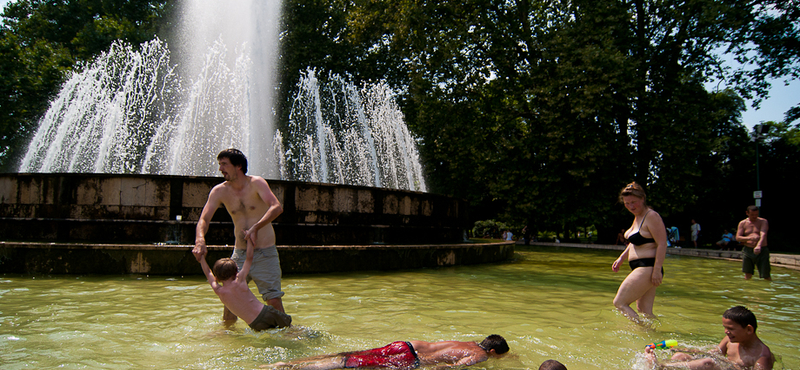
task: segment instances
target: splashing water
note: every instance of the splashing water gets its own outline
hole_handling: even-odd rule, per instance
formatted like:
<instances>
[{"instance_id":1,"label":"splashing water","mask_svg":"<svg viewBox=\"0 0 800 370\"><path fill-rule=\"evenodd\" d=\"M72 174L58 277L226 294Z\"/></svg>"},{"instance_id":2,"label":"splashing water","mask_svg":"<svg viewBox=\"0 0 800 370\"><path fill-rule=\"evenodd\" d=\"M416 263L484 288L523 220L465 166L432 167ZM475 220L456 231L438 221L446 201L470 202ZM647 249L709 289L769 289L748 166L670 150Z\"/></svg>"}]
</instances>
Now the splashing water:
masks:
<instances>
[{"instance_id":1,"label":"splashing water","mask_svg":"<svg viewBox=\"0 0 800 370\"><path fill-rule=\"evenodd\" d=\"M153 40L142 45L140 50L136 51L128 44L117 42L80 73L74 73L65 83L43 118L20 166L21 172L94 172L125 173L147 172L155 170L147 167L140 154L153 151L152 146L162 140L164 130L169 130L173 101L169 96L180 89L179 81L175 77L174 68L169 65L169 51L161 40Z\"/></svg>"},{"instance_id":2,"label":"splashing water","mask_svg":"<svg viewBox=\"0 0 800 370\"><path fill-rule=\"evenodd\" d=\"M274 60L277 48L277 31L257 19L279 18L280 2L243 0L222 4L207 0L183 3L177 63L173 63L167 43L157 38L137 47L118 41L91 63L71 74L43 117L19 167L19 172L135 173L210 176L217 176L216 155L222 148L237 147L248 155L250 173L271 178L393 188L422 191L426 190L415 144L405 125L391 89L384 83L357 85L333 74L324 85L318 81L314 70L306 70L298 84L287 132L276 130L273 123Z\"/></svg>"},{"instance_id":3,"label":"splashing water","mask_svg":"<svg viewBox=\"0 0 800 370\"><path fill-rule=\"evenodd\" d=\"M320 81L315 70L309 69L301 77L291 110L289 122L290 139L285 152L285 165L288 170L283 176L293 180L319 182L338 182L349 184L426 191L416 145L408 131L402 114L394 99L394 93L385 83L356 85L335 74L331 74L325 83Z\"/></svg>"}]
</instances>

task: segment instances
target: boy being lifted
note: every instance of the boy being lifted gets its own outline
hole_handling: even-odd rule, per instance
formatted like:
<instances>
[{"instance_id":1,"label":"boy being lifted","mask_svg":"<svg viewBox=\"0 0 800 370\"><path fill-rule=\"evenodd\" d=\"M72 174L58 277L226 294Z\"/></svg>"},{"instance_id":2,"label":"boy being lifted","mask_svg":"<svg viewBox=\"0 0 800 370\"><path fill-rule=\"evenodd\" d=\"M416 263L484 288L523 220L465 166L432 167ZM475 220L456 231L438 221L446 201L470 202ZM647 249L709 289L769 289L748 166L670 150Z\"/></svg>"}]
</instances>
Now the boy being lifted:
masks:
<instances>
[{"instance_id":1,"label":"boy being lifted","mask_svg":"<svg viewBox=\"0 0 800 370\"><path fill-rule=\"evenodd\" d=\"M248 287L247 278L253 259L253 243L247 239L246 258L241 270L239 271L236 263L230 258L223 258L214 263L213 273L206 261L206 249L201 253L196 253L195 257L200 263L204 273L210 285L221 301L232 313L243 320L254 330L258 331L276 327L282 327L291 325L291 316L279 311L271 306L261 303Z\"/></svg>"}]
</instances>

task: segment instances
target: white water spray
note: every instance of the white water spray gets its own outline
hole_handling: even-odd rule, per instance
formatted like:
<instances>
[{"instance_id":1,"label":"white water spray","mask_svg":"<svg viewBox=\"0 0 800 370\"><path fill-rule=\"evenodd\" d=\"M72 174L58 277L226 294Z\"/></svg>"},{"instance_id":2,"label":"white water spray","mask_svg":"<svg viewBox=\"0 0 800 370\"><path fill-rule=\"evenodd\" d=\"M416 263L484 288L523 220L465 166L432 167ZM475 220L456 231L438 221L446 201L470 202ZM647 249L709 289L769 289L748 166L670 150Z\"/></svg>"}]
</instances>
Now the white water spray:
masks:
<instances>
[{"instance_id":1,"label":"white water spray","mask_svg":"<svg viewBox=\"0 0 800 370\"><path fill-rule=\"evenodd\" d=\"M338 76L329 76L326 83L320 83L313 69L305 72L299 82L291 112L288 132L282 133L274 128L273 98L280 4L276 1L243 0L233 1L194 0L185 2L181 8L182 20L175 64L166 42L156 39L135 48L123 42L116 42L94 61L70 76L42 119L19 168L20 172L134 173L217 176L216 153L232 146L241 149L249 158L249 173L272 178L426 191L416 145L408 132L391 90L385 83L358 86Z\"/></svg>"}]
</instances>

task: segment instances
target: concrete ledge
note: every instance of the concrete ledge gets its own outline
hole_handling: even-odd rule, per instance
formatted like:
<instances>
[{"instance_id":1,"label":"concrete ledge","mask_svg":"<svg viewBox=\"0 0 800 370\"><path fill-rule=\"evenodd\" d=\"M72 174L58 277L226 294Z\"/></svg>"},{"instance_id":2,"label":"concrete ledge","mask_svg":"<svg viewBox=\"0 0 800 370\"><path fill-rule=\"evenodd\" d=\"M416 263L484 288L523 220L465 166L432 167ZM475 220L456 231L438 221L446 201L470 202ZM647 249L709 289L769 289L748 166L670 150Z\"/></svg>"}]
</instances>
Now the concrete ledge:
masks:
<instances>
[{"instance_id":1,"label":"concrete ledge","mask_svg":"<svg viewBox=\"0 0 800 370\"><path fill-rule=\"evenodd\" d=\"M699 257L719 259L738 260L742 259L742 251L724 251L708 249L680 248L668 248L667 254ZM536 242L531 242L530 245L594 249L616 250L623 251L626 247L618 245L588 244L566 243ZM770 263L774 266L784 267L797 270L800 270L800 255L794 255L770 253ZM524 245L524 243L518 240L517 245Z\"/></svg>"},{"instance_id":2,"label":"concrete ledge","mask_svg":"<svg viewBox=\"0 0 800 370\"><path fill-rule=\"evenodd\" d=\"M0 273L67 274L127 274L131 273L169 275L187 275L202 274L202 270L191 252L193 245L155 245L131 244L127 245L60 243L0 242ZM500 243L474 243L418 245L292 246L278 246L283 274L343 272L348 271L413 269L502 262L513 258L514 242ZM211 263L220 258L229 257L232 252L232 246L209 246L207 260Z\"/></svg>"}]
</instances>

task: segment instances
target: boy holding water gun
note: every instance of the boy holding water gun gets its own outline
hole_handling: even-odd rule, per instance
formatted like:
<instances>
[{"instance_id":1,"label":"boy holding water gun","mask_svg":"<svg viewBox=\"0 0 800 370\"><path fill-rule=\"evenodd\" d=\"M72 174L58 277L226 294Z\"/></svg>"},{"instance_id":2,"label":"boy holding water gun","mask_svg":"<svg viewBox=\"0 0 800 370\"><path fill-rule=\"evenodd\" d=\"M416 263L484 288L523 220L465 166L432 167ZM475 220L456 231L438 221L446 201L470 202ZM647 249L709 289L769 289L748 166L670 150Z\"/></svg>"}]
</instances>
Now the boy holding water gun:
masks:
<instances>
[{"instance_id":1,"label":"boy holding water gun","mask_svg":"<svg viewBox=\"0 0 800 370\"><path fill-rule=\"evenodd\" d=\"M726 357L718 361L726 361L739 367L747 369L766 370L772 370L775 359L769 348L756 335L757 322L754 314L743 306L736 306L725 311L723 315L723 324L726 336L717 347L709 352L712 356L716 354ZM658 364L653 349L648 346L645 351L648 359L659 369L675 367L683 367L691 369L716 369L729 368L729 366L721 366L714 357L698 358L683 352L676 353L672 358L675 362L663 364Z\"/></svg>"}]
</instances>

